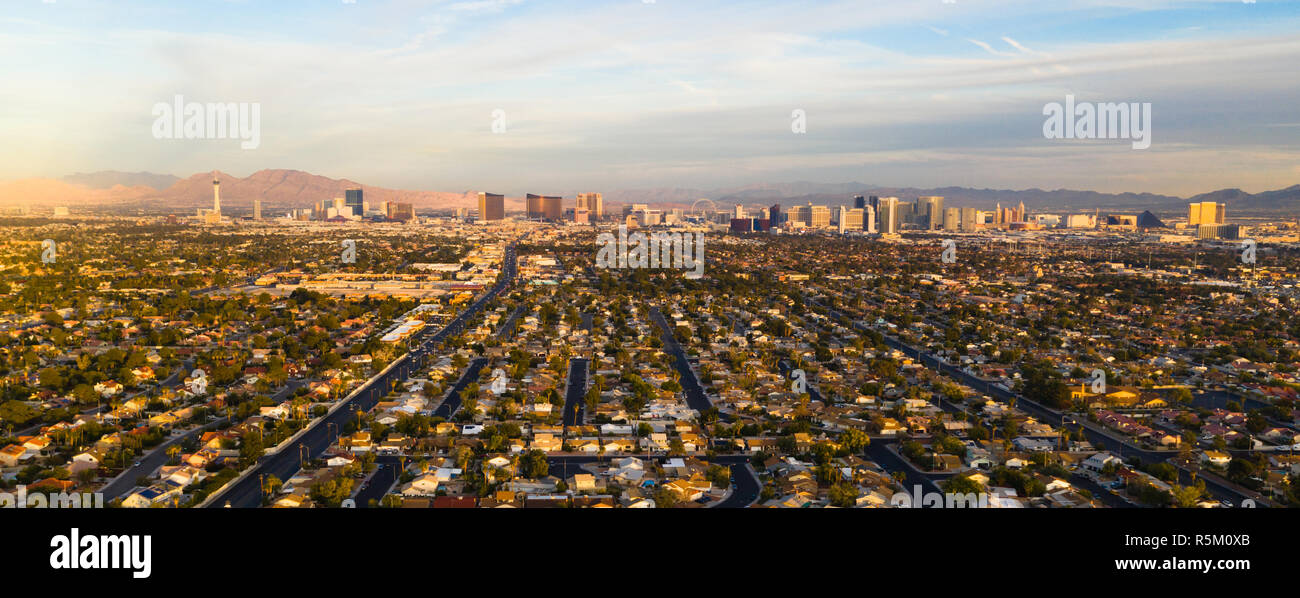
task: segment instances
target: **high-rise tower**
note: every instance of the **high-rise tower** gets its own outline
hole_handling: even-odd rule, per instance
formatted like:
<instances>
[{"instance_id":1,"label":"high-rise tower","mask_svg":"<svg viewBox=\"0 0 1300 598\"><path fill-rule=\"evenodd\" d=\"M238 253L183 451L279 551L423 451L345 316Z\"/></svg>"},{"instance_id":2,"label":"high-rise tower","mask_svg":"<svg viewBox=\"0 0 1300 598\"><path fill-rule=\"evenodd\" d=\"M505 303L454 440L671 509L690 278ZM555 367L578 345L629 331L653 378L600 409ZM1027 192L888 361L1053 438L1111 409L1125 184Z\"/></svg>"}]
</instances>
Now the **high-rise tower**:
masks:
<instances>
[{"instance_id":1,"label":"high-rise tower","mask_svg":"<svg viewBox=\"0 0 1300 598\"><path fill-rule=\"evenodd\" d=\"M213 213L216 218L220 218L221 213L220 194L220 184L218 179L214 178L213 183L214 192L213 209Z\"/></svg>"}]
</instances>

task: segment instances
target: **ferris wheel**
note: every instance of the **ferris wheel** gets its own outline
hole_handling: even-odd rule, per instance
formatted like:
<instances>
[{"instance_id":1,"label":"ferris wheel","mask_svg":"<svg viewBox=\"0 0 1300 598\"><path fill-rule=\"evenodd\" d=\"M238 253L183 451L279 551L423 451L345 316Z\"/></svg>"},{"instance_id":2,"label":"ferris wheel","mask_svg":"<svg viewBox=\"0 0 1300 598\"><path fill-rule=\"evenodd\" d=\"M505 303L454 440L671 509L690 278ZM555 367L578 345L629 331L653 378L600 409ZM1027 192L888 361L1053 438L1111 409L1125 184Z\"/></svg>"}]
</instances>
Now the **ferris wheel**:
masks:
<instances>
[{"instance_id":1,"label":"ferris wheel","mask_svg":"<svg viewBox=\"0 0 1300 598\"><path fill-rule=\"evenodd\" d=\"M696 200L692 205L690 211L690 215L695 216L701 216L706 217L716 211L716 204L710 199L702 198ZM703 211L701 208L702 205L707 205L707 212Z\"/></svg>"}]
</instances>

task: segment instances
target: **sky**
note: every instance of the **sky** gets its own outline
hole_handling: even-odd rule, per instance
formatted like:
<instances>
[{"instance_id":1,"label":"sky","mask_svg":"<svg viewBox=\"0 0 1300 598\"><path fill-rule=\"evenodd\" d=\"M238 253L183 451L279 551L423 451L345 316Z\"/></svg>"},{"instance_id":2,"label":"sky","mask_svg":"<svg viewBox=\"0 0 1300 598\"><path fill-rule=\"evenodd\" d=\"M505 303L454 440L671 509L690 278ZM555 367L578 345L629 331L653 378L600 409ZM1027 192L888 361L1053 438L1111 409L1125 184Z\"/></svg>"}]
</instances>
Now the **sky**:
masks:
<instances>
[{"instance_id":1,"label":"sky","mask_svg":"<svg viewBox=\"0 0 1300 598\"><path fill-rule=\"evenodd\" d=\"M644 188L719 188L786 181L859 182L884 186L1075 189L1191 194L1232 187L1258 192L1300 183L1300 0L861 0L855 1L557 0L4 0L0 20L0 181L104 170L189 174L219 170L242 177L264 168L285 168L397 189L557 193ZM1136 151L1126 139L1046 139L1044 107L1071 95L1079 102L1151 103L1151 147ZM157 138L155 106L179 95L188 103L256 103L261 117L257 148L244 149L239 140Z\"/></svg>"}]
</instances>

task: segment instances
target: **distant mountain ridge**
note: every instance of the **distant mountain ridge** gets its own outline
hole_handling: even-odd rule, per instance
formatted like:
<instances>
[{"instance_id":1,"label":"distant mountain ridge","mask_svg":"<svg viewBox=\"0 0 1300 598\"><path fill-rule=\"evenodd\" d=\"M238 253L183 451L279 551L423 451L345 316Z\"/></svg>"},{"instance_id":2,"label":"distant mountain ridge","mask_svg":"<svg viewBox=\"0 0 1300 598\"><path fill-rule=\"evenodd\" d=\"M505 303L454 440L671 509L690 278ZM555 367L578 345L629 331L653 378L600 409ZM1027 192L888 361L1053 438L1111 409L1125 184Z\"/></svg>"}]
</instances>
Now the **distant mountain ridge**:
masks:
<instances>
[{"instance_id":1,"label":"distant mountain ridge","mask_svg":"<svg viewBox=\"0 0 1300 598\"><path fill-rule=\"evenodd\" d=\"M148 173L122 173L110 171L72 175L58 179L25 179L0 183L0 204L38 207L69 206L106 206L117 205L173 209L179 212L211 206L214 179L221 181L222 206L232 208L251 207L253 199L260 199L266 208L309 208L319 201L344 196L345 189L362 188L367 201L374 204L384 201L412 203L417 209L440 209L477 206L477 191L451 192L396 190L366 185L346 179L335 179L295 170L269 169L256 172L244 178L217 171L197 174L181 179L173 176ZM160 188L138 183L145 179L165 187Z\"/></svg>"},{"instance_id":2,"label":"distant mountain ridge","mask_svg":"<svg viewBox=\"0 0 1300 598\"><path fill-rule=\"evenodd\" d=\"M0 182L0 204L40 207L65 206L120 206L157 207L186 211L211 205L213 177L221 181L223 205L234 208L251 206L252 199L261 199L265 208L308 208L318 201L343 196L346 189L361 187L368 202L410 202L418 209L477 208L477 191L450 192L390 189L288 169L266 169L242 178L218 171L197 174L184 178L146 172L128 173L112 171L73 174L57 179L28 179ZM926 195L944 196L947 207L964 206L987 208L1016 205L1021 202L1033 210L1142 212L1182 212L1190 201L1215 201L1227 204L1230 215L1246 212L1300 212L1300 185L1253 194L1237 189L1222 189L1187 198L1149 193L1104 193L1084 190L1042 189L1007 190L958 187L925 188L877 186L861 183L823 183L797 181L708 189L681 187L615 190L604 193L607 204L641 203L687 207L700 198L710 198L721 210L738 203L746 206L779 203L786 207L799 204L848 205L854 195L896 196L907 201ZM522 197L507 197L508 209L522 209Z\"/></svg>"},{"instance_id":3,"label":"distant mountain ridge","mask_svg":"<svg viewBox=\"0 0 1300 598\"><path fill-rule=\"evenodd\" d=\"M126 187L137 187L142 186L157 189L166 189L182 179L171 174L156 174L148 172L140 172L132 173L113 171L100 171L92 173L80 173L64 176L60 180L67 183L86 186L92 189L110 189L119 185Z\"/></svg>"}]
</instances>

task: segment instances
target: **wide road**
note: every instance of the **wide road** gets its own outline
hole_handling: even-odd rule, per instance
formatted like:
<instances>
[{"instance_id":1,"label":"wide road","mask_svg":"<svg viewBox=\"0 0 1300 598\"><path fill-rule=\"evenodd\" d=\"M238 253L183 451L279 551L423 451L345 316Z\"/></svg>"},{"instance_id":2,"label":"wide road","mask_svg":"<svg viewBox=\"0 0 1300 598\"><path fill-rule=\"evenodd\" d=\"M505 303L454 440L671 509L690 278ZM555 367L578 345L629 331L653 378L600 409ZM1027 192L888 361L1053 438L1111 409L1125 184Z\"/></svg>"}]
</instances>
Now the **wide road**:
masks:
<instances>
[{"instance_id":1,"label":"wide road","mask_svg":"<svg viewBox=\"0 0 1300 598\"><path fill-rule=\"evenodd\" d=\"M506 249L502 275L497 284L438 332L430 335L428 331L417 333L410 352L400 357L385 374L378 375L362 385L336 410L311 424L298 440L298 445L306 448L309 455L314 458L325 452L337 437L340 429L354 416L355 411L368 411L397 384L406 380L419 366L427 353L448 336L459 333L470 319L510 284L516 273L515 248L512 244ZM274 475L282 480L287 480L300 469L300 450L296 447L287 447L283 451L262 458L250 473L240 481L230 485L209 503L209 508L233 507L254 508L262 505L262 476Z\"/></svg>"},{"instance_id":2,"label":"wide road","mask_svg":"<svg viewBox=\"0 0 1300 598\"><path fill-rule=\"evenodd\" d=\"M563 423L564 427L581 425L585 420L585 394L587 390L587 380L589 360L584 358L571 358L570 363L565 398L563 417Z\"/></svg>"},{"instance_id":3,"label":"wide road","mask_svg":"<svg viewBox=\"0 0 1300 598\"><path fill-rule=\"evenodd\" d=\"M183 442L187 439L212 429L227 421L224 416L176 436L171 437L142 456L138 456L135 464L100 489L106 501L110 501L124 495L128 494L137 487L136 481L142 477L152 477L156 471L166 464L169 459L166 448ZM284 402L290 394L306 383L300 380L291 380L270 398L277 404Z\"/></svg>"}]
</instances>

